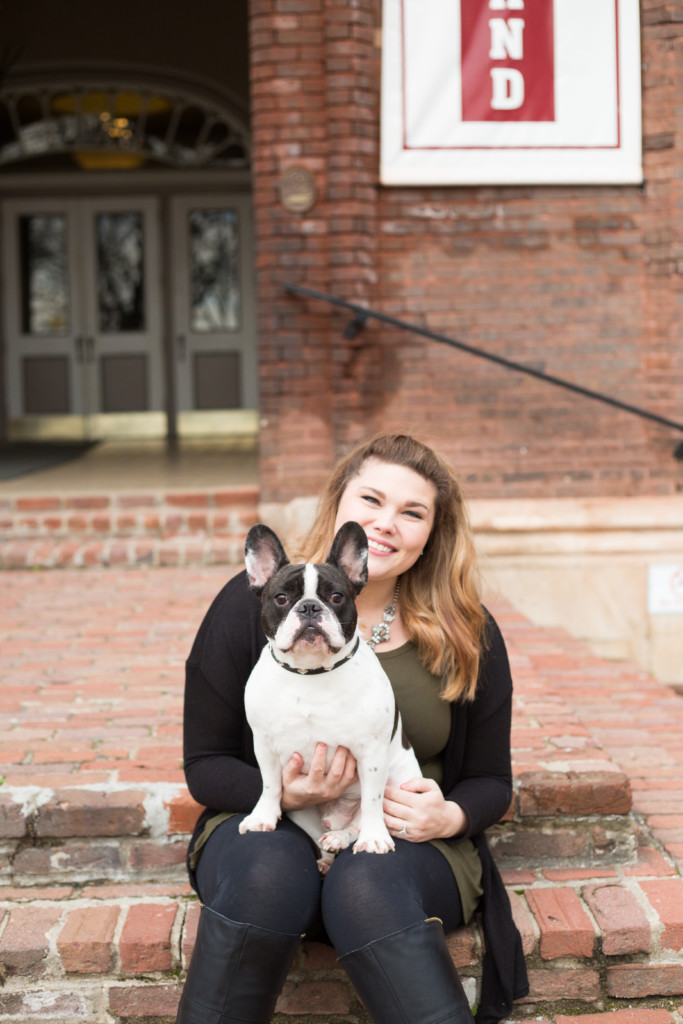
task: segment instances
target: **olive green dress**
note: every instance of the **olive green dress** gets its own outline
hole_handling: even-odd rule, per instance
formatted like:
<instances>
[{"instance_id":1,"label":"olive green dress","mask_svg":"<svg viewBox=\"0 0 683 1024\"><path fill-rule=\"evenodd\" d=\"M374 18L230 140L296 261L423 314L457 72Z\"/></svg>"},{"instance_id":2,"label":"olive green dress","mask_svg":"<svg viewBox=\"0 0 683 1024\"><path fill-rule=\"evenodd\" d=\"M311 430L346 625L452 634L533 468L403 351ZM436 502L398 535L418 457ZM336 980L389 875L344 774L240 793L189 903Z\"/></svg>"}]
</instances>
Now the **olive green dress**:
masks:
<instances>
[{"instance_id":1,"label":"olive green dress","mask_svg":"<svg viewBox=\"0 0 683 1024\"><path fill-rule=\"evenodd\" d=\"M440 697L441 682L428 671L419 659L416 646L409 641L398 648L387 652L375 651L391 682L402 719L404 731L412 744L424 776L441 784L443 773L442 753L447 742L451 725L450 705ZM482 892L481 881L481 865L478 854L471 840L467 839L458 842L436 839L430 841L447 859L455 876L461 900L464 922L468 923L477 907Z\"/></svg>"}]
</instances>

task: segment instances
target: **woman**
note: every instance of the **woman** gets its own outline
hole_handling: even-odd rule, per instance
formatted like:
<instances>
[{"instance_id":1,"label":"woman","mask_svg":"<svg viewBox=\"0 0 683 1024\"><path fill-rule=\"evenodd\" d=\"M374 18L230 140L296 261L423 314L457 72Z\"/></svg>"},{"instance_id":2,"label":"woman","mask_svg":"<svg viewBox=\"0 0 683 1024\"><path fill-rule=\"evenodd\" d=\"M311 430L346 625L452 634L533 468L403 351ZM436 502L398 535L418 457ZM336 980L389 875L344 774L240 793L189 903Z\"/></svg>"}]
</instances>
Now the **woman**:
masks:
<instances>
[{"instance_id":1,"label":"woman","mask_svg":"<svg viewBox=\"0 0 683 1024\"><path fill-rule=\"evenodd\" d=\"M406 435L381 435L351 451L335 468L323 493L305 554L306 560L323 561L338 527L349 519L361 523L368 537L369 582L357 600L360 634L372 644L394 688L405 728L420 762L424 776L385 791L384 815L397 849L390 855L340 853L321 881L311 840L285 817L274 832L238 834L239 823L260 796L261 784L243 704L243 688L264 644L258 600L248 591L244 572L229 582L211 605L188 659L185 698L185 771L190 792L205 808L190 844L189 874L203 904L196 944L179 1010L178 1024L267 1024L303 934L329 938L375 1024L467 1024L472 1018L443 935L482 911L486 949L477 1024L492 1024L509 1013L513 1000L528 992L521 945L504 888L485 841L484 830L502 817L511 800L510 725L512 685L504 643L495 622L479 603L472 538L458 483L450 466L430 448ZM319 744L307 773L296 750L283 772L282 808L292 810L340 797L356 777L352 752L338 747L326 772L327 750Z\"/></svg>"}]
</instances>

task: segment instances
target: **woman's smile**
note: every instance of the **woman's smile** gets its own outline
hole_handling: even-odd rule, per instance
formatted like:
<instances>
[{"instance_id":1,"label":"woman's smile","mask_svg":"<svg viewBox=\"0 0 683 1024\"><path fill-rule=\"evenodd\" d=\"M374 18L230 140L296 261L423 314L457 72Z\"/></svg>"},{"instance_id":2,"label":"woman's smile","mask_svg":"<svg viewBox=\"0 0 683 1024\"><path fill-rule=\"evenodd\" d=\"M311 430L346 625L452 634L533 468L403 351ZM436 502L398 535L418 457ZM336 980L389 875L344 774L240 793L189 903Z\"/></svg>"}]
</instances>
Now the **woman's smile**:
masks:
<instances>
[{"instance_id":1,"label":"woman's smile","mask_svg":"<svg viewBox=\"0 0 683 1024\"><path fill-rule=\"evenodd\" d=\"M368 539L368 549L374 554L381 556L393 553L396 549L396 548L387 545L369 536Z\"/></svg>"}]
</instances>

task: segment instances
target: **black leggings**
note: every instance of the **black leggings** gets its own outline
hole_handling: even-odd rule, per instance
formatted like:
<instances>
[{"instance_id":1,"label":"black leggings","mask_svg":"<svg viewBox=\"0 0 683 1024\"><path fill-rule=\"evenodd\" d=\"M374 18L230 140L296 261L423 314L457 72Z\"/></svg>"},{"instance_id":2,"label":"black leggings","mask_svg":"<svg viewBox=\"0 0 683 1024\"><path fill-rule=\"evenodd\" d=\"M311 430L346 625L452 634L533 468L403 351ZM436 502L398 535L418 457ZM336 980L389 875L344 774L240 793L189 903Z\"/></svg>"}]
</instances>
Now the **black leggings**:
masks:
<instances>
[{"instance_id":1,"label":"black leggings","mask_svg":"<svg viewBox=\"0 0 683 1024\"><path fill-rule=\"evenodd\" d=\"M288 819L283 819L274 832L238 834L238 826L244 815L234 815L215 830L202 851L197 870L198 892L203 903L227 918L284 933L307 933L310 938L328 937L340 956L429 917L440 917L447 932L462 924L462 913L457 884L446 858L431 844L396 840L396 852L384 855L361 853L354 855L349 848L338 855L323 881L319 875L314 847L308 836Z\"/></svg>"}]
</instances>

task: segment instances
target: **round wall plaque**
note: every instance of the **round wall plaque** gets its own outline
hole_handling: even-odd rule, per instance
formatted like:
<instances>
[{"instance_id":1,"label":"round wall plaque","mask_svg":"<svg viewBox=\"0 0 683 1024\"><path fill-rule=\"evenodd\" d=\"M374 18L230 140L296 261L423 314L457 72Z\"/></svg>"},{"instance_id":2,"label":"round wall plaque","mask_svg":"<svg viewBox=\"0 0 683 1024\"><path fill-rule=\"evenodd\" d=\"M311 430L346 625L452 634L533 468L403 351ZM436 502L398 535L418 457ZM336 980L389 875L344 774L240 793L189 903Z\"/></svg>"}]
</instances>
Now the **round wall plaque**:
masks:
<instances>
[{"instance_id":1,"label":"round wall plaque","mask_svg":"<svg viewBox=\"0 0 683 1024\"><path fill-rule=\"evenodd\" d=\"M291 213L304 213L309 211L315 203L315 185L311 174L306 168L299 166L293 166L286 169L282 174L280 180L280 190L282 206Z\"/></svg>"}]
</instances>

